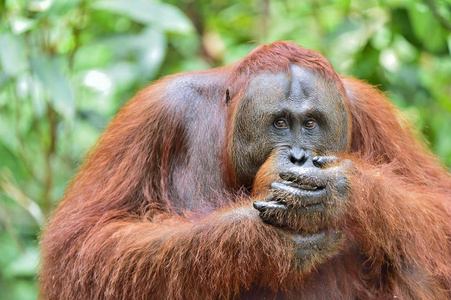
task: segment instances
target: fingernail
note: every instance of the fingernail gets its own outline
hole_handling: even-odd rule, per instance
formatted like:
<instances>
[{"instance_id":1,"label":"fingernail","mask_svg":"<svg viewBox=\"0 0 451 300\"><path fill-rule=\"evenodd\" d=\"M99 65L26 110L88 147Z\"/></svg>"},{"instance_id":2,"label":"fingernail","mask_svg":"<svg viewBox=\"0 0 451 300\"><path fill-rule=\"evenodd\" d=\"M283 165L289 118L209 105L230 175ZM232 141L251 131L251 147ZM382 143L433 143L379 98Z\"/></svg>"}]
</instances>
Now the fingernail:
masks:
<instances>
[{"instance_id":1,"label":"fingernail","mask_svg":"<svg viewBox=\"0 0 451 300\"><path fill-rule=\"evenodd\" d=\"M263 202L259 202L255 201L257 202L253 202L253 207L258 210L261 211L264 207L264 206Z\"/></svg>"}]
</instances>

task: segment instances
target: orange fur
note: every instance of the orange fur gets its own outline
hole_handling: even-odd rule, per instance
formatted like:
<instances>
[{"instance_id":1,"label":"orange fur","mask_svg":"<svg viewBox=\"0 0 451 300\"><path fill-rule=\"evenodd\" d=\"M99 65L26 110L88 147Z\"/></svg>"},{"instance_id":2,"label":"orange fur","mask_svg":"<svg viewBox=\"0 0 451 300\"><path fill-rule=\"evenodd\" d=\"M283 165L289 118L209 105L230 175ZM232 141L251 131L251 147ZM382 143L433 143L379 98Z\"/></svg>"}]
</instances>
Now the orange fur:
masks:
<instances>
[{"instance_id":1,"label":"orange fur","mask_svg":"<svg viewBox=\"0 0 451 300\"><path fill-rule=\"evenodd\" d=\"M287 42L278 42L255 50L235 65L203 72L183 74L162 79L143 90L120 111L104 133L73 181L41 237L42 265L39 273L40 297L44 299L225 299L241 297L262 297L268 293L275 297L301 299L405 299L450 299L451 279L451 178L437 160L401 121L397 111L382 94L365 83L349 78L340 78L321 55ZM351 148L347 157L354 162L355 168L350 172L351 192L342 221L347 243L340 253L306 272L299 271L294 255L294 243L287 232L262 223L257 213L251 206L251 199L236 187L229 161L230 145L228 117L224 96L228 85L239 86L232 93L232 106L236 105L252 75L263 70L275 72L286 69L291 62L317 71L336 83L344 93L351 116L352 128ZM269 162L255 185L255 194L262 194L272 175Z\"/></svg>"}]
</instances>

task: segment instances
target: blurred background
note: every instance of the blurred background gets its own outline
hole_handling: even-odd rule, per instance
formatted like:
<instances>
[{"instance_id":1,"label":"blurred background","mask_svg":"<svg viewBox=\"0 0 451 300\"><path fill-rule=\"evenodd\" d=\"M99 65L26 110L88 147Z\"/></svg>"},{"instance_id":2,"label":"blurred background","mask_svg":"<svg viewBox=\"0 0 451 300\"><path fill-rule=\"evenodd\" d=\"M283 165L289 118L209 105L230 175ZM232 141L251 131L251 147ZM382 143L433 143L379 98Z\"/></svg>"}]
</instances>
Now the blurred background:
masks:
<instances>
[{"instance_id":1,"label":"blurred background","mask_svg":"<svg viewBox=\"0 0 451 300\"><path fill-rule=\"evenodd\" d=\"M418 130L422 132L430 147L449 168L451 161L451 0L395 0L391 1L361 0L178 0L169 1L127 0L0 0L0 288L3 299L35 299L37 294L35 274L39 257L37 238L41 227L63 194L66 186L99 134L119 108L141 88L162 76L178 72L211 68L236 61L260 44L280 40L290 40L323 53L340 73L358 77L379 86L407 116Z\"/></svg>"}]
</instances>

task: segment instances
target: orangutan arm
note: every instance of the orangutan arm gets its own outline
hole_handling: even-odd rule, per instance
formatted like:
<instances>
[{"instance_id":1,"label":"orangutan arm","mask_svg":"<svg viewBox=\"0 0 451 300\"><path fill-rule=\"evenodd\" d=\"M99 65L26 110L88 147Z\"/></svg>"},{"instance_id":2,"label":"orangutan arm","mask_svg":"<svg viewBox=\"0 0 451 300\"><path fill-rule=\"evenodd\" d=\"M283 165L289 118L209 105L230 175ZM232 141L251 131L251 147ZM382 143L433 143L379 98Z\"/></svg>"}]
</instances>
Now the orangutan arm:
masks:
<instances>
[{"instance_id":1,"label":"orangutan arm","mask_svg":"<svg viewBox=\"0 0 451 300\"><path fill-rule=\"evenodd\" d=\"M88 299L130 299L146 297L154 299L227 299L237 295L241 291L260 285L273 290L286 289L298 274L293 239L289 234L269 225L263 224L250 203L243 206L221 211L199 221L191 221L179 216L157 215L151 221L131 218L104 221L100 220L86 235L77 239L67 251L70 255L64 259L58 258L65 263L55 265L56 276L64 276L63 285L53 294L55 298ZM50 249L43 248L44 255ZM65 239L62 235L53 238ZM52 242L45 245L51 246Z\"/></svg>"},{"instance_id":2,"label":"orangutan arm","mask_svg":"<svg viewBox=\"0 0 451 300\"><path fill-rule=\"evenodd\" d=\"M451 199L449 191L424 185L412 184L402 176L394 163L375 166L359 163L350 176L351 188L347 204L346 229L348 237L359 242L362 251L372 265L373 275L385 280L387 285L391 287L394 293L409 298L421 299L429 297L440 299L445 295L438 292L443 291L439 286L449 284L451 280L446 274L451 274L451 268L449 264L451 260L451 224L450 203ZM383 275L383 268L389 268L388 275Z\"/></svg>"}]
</instances>

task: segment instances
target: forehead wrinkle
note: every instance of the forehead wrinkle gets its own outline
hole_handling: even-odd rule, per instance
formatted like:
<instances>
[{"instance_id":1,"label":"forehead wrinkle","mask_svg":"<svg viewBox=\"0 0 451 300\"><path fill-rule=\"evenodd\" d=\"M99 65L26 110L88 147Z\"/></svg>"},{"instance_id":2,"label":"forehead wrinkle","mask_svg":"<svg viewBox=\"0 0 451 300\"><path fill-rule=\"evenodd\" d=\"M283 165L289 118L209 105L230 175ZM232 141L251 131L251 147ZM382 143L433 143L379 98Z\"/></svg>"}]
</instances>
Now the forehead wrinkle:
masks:
<instances>
[{"instance_id":1,"label":"forehead wrinkle","mask_svg":"<svg viewBox=\"0 0 451 300\"><path fill-rule=\"evenodd\" d=\"M292 74L289 72L279 72L277 73L261 73L257 75L251 80L248 91L245 95L243 100L256 98L260 99L264 99L268 102L280 101L286 99L289 95L290 91L290 87L292 80Z\"/></svg>"},{"instance_id":2,"label":"forehead wrinkle","mask_svg":"<svg viewBox=\"0 0 451 300\"><path fill-rule=\"evenodd\" d=\"M290 93L290 100L293 100L301 98L310 98L314 91L315 83L318 77L316 73L310 70L292 63L290 67L291 72L290 73L292 77L292 83Z\"/></svg>"},{"instance_id":3,"label":"forehead wrinkle","mask_svg":"<svg viewBox=\"0 0 451 300\"><path fill-rule=\"evenodd\" d=\"M302 97L303 95L303 93L300 81L299 80L295 80L293 76L293 79L291 80L290 93L288 99L293 101L294 100Z\"/></svg>"}]
</instances>

